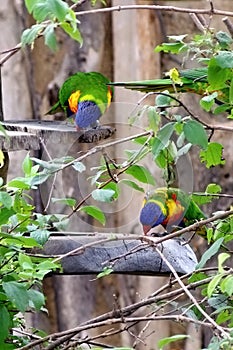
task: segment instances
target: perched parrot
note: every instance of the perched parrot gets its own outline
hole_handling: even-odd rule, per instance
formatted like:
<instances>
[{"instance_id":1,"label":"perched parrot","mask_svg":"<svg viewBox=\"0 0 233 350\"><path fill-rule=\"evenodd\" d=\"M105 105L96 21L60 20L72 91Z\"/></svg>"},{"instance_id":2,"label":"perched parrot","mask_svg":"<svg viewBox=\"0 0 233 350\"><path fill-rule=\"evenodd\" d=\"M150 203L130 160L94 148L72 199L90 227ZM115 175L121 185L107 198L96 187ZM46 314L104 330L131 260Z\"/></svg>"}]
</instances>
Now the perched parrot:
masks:
<instances>
[{"instance_id":1,"label":"perched parrot","mask_svg":"<svg viewBox=\"0 0 233 350\"><path fill-rule=\"evenodd\" d=\"M59 91L58 101L50 110L47 114L52 114L63 109L68 117L75 114L75 121L77 130L91 126L92 127L96 125L99 119L105 112L109 105L110 105L113 93L113 88L107 85L109 82L108 78L97 72L92 72L86 73L82 72L78 72L71 76L64 82Z\"/></svg>"},{"instance_id":2,"label":"perched parrot","mask_svg":"<svg viewBox=\"0 0 233 350\"><path fill-rule=\"evenodd\" d=\"M165 77L161 79L150 80L136 81L122 82L118 82L108 83L111 85L122 87L129 89L136 90L144 92L158 92L166 90L170 92L174 92L174 85L178 92L193 92L202 95L206 92L206 88L208 87L207 72L207 68L204 67L192 69L182 70L178 72L179 76L178 82L176 83L169 77Z\"/></svg>"},{"instance_id":3,"label":"perched parrot","mask_svg":"<svg viewBox=\"0 0 233 350\"><path fill-rule=\"evenodd\" d=\"M140 214L140 221L143 227L144 234L146 235L150 230L150 229L159 225L162 225L167 232L171 232L176 230L176 229L188 226L194 223L199 220L206 218L205 214L201 210L197 205L191 198L191 196L187 194L183 191L177 188L158 188L152 192L148 194L143 203L143 207ZM203 225L196 232L201 235L205 237L206 229Z\"/></svg>"}]
</instances>

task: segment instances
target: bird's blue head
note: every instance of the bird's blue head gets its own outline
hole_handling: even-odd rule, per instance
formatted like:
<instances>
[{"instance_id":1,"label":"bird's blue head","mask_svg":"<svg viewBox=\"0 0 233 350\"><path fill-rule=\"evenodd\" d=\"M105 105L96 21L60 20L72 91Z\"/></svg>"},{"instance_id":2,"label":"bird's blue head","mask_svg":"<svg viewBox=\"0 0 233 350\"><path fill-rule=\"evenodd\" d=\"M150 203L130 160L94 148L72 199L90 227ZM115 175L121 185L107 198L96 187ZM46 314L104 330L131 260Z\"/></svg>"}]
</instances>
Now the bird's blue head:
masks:
<instances>
[{"instance_id":1,"label":"bird's blue head","mask_svg":"<svg viewBox=\"0 0 233 350\"><path fill-rule=\"evenodd\" d=\"M148 234L146 233L152 228L159 225L164 221L166 217L164 213L162 212L161 208L157 203L153 202L146 202L146 203L142 209L140 215L140 221L143 227L144 234Z\"/></svg>"},{"instance_id":2,"label":"bird's blue head","mask_svg":"<svg viewBox=\"0 0 233 350\"><path fill-rule=\"evenodd\" d=\"M78 108L75 117L75 122L78 129L81 128L86 128L90 126L95 126L97 121L100 117L102 114L99 107L98 106L95 102L91 101L82 101L78 103Z\"/></svg>"}]
</instances>

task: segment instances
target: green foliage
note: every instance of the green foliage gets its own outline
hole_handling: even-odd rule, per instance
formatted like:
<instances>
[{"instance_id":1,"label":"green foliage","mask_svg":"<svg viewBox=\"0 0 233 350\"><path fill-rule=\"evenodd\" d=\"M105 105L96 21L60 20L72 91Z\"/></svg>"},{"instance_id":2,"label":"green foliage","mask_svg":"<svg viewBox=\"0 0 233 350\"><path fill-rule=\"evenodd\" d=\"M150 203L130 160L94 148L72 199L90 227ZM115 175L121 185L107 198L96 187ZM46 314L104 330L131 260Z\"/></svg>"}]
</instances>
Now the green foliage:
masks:
<instances>
[{"instance_id":1,"label":"green foliage","mask_svg":"<svg viewBox=\"0 0 233 350\"><path fill-rule=\"evenodd\" d=\"M75 13L68 5L65 1L61 0L25 0L25 4L29 13L32 15L36 22L37 23L24 31L21 38L21 42L23 46L28 45L33 45L36 38L40 36L44 36L45 43L50 49L55 50L57 49L57 42L56 38L55 31L59 26L74 40L82 44L83 40L80 32L77 25L78 23Z\"/></svg>"},{"instance_id":2,"label":"green foliage","mask_svg":"<svg viewBox=\"0 0 233 350\"><path fill-rule=\"evenodd\" d=\"M181 340L188 338L190 337L187 335L178 334L173 336L165 338L164 338L158 342L158 346L159 350L160 350L164 349L165 346L171 343Z\"/></svg>"}]
</instances>

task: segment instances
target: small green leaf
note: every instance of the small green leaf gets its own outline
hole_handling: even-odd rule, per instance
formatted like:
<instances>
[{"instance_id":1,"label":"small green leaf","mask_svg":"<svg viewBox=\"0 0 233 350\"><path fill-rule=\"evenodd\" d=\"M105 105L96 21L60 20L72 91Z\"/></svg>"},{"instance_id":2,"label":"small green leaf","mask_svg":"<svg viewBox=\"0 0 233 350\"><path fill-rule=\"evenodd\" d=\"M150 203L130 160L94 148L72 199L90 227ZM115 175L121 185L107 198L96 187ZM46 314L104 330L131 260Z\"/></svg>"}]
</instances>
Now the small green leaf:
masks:
<instances>
[{"instance_id":1,"label":"small green leaf","mask_svg":"<svg viewBox=\"0 0 233 350\"><path fill-rule=\"evenodd\" d=\"M22 168L25 175L26 176L30 176L31 174L31 170L33 165L32 161L29 156L29 154L27 154L27 155L24 159L22 164Z\"/></svg>"},{"instance_id":2,"label":"small green leaf","mask_svg":"<svg viewBox=\"0 0 233 350\"><path fill-rule=\"evenodd\" d=\"M216 59L217 58L212 58L209 63L208 72L208 81L210 85L209 84L208 90L211 91L222 89L226 87L226 81L227 81L229 77L229 73L230 73L228 69L220 66Z\"/></svg>"},{"instance_id":3,"label":"small green leaf","mask_svg":"<svg viewBox=\"0 0 233 350\"><path fill-rule=\"evenodd\" d=\"M168 94L168 96L161 94L157 95L155 101L156 107L162 108L165 107L170 106L172 99L169 95L170 94L169 91L163 91Z\"/></svg>"},{"instance_id":4,"label":"small green leaf","mask_svg":"<svg viewBox=\"0 0 233 350\"><path fill-rule=\"evenodd\" d=\"M218 41L221 45L228 45L232 43L233 41L232 37L227 33L222 31L220 31L215 34L215 35Z\"/></svg>"},{"instance_id":5,"label":"small green leaf","mask_svg":"<svg viewBox=\"0 0 233 350\"><path fill-rule=\"evenodd\" d=\"M213 92L212 94L205 96L202 98L201 97L200 103L201 107L206 111L209 112L214 104L215 103L215 99L218 95L218 93L217 92Z\"/></svg>"},{"instance_id":6,"label":"small green leaf","mask_svg":"<svg viewBox=\"0 0 233 350\"><path fill-rule=\"evenodd\" d=\"M73 163L72 166L75 170L81 173L86 170L86 167L84 163L76 161L76 162Z\"/></svg>"},{"instance_id":7,"label":"small green leaf","mask_svg":"<svg viewBox=\"0 0 233 350\"><path fill-rule=\"evenodd\" d=\"M140 192L144 193L144 189L141 187L136 183L130 180L126 179L122 179L119 183L122 183Z\"/></svg>"},{"instance_id":8,"label":"small green leaf","mask_svg":"<svg viewBox=\"0 0 233 350\"><path fill-rule=\"evenodd\" d=\"M58 203L70 206L70 207L74 207L76 204L76 199L70 198L52 198L52 203Z\"/></svg>"},{"instance_id":9,"label":"small green leaf","mask_svg":"<svg viewBox=\"0 0 233 350\"><path fill-rule=\"evenodd\" d=\"M201 150L200 155L201 161L202 163L206 163L206 167L209 168L213 166L226 164L224 159L222 159L223 146L221 144L214 142L210 142L205 150Z\"/></svg>"},{"instance_id":10,"label":"small green leaf","mask_svg":"<svg viewBox=\"0 0 233 350\"><path fill-rule=\"evenodd\" d=\"M7 336L9 332L10 322L10 317L9 313L7 309L4 305L0 304L0 325L1 323L0 332L0 342L3 342Z\"/></svg>"},{"instance_id":11,"label":"small green leaf","mask_svg":"<svg viewBox=\"0 0 233 350\"><path fill-rule=\"evenodd\" d=\"M149 128L151 131L152 129L154 133L157 133L161 120L159 113L157 113L155 107L150 106L147 110L147 115L149 123Z\"/></svg>"},{"instance_id":12,"label":"small green leaf","mask_svg":"<svg viewBox=\"0 0 233 350\"><path fill-rule=\"evenodd\" d=\"M175 43L164 43L160 45L159 45L153 50L156 52L162 52L174 54L180 53L180 52L187 46L182 43L179 42Z\"/></svg>"},{"instance_id":13,"label":"small green leaf","mask_svg":"<svg viewBox=\"0 0 233 350\"><path fill-rule=\"evenodd\" d=\"M67 23L68 22L64 22L61 24L61 28L74 40L80 43L81 46L83 42L83 40L82 36L80 32L77 27L74 31L74 29L71 24Z\"/></svg>"},{"instance_id":14,"label":"small green leaf","mask_svg":"<svg viewBox=\"0 0 233 350\"><path fill-rule=\"evenodd\" d=\"M201 148L206 149L208 145L208 139L207 134L202 124L198 122L195 120L188 120L184 125L183 130L186 138L191 144L200 146Z\"/></svg>"},{"instance_id":15,"label":"small green leaf","mask_svg":"<svg viewBox=\"0 0 233 350\"><path fill-rule=\"evenodd\" d=\"M114 198L115 194L115 191L110 189L97 189L93 191L92 190L92 195L93 199L98 200L96 201L107 202L112 202Z\"/></svg>"},{"instance_id":16,"label":"small green leaf","mask_svg":"<svg viewBox=\"0 0 233 350\"><path fill-rule=\"evenodd\" d=\"M9 187L25 190L23 189L28 190L30 189L30 185L28 184L24 178L16 178L8 182L8 188L11 188Z\"/></svg>"},{"instance_id":17,"label":"small green leaf","mask_svg":"<svg viewBox=\"0 0 233 350\"><path fill-rule=\"evenodd\" d=\"M230 255L227 253L222 253L218 255L218 269L219 273L223 273L224 271L223 265L225 261L229 258L230 258Z\"/></svg>"},{"instance_id":18,"label":"small green leaf","mask_svg":"<svg viewBox=\"0 0 233 350\"><path fill-rule=\"evenodd\" d=\"M211 184L208 184L207 189L206 187L205 193L212 194L216 194L221 192L221 186L217 184L213 183L209 183Z\"/></svg>"},{"instance_id":19,"label":"small green leaf","mask_svg":"<svg viewBox=\"0 0 233 350\"><path fill-rule=\"evenodd\" d=\"M215 276L214 276L212 280L209 283L207 287L207 294L208 298L210 298L214 292L216 288L219 284L222 278L223 278L223 274L219 274Z\"/></svg>"},{"instance_id":20,"label":"small green leaf","mask_svg":"<svg viewBox=\"0 0 233 350\"><path fill-rule=\"evenodd\" d=\"M105 185L104 189L107 190L107 189L112 190L115 192L113 199L116 200L118 198L120 193L120 189L117 183L113 182L108 183L107 185Z\"/></svg>"},{"instance_id":21,"label":"small green leaf","mask_svg":"<svg viewBox=\"0 0 233 350\"><path fill-rule=\"evenodd\" d=\"M209 250L206 250L202 256L202 257L200 261L196 266L196 269L199 269L203 267L209 259L217 253L224 240L224 237L221 237L213 243L208 249Z\"/></svg>"},{"instance_id":22,"label":"small green leaf","mask_svg":"<svg viewBox=\"0 0 233 350\"><path fill-rule=\"evenodd\" d=\"M97 275L97 278L101 278L107 276L113 272L114 271L113 269L108 267L104 267L102 272Z\"/></svg>"},{"instance_id":23,"label":"small green leaf","mask_svg":"<svg viewBox=\"0 0 233 350\"><path fill-rule=\"evenodd\" d=\"M105 225L106 221L106 219L104 213L98 207L94 206L84 206L80 208L79 211L82 211L86 213L91 216L97 220L103 225Z\"/></svg>"},{"instance_id":24,"label":"small green leaf","mask_svg":"<svg viewBox=\"0 0 233 350\"><path fill-rule=\"evenodd\" d=\"M35 24L37 25L34 25L30 28L23 31L21 38L21 42L23 47L28 44L29 45L33 43L37 37L40 32L44 29L44 26L40 24Z\"/></svg>"},{"instance_id":25,"label":"small green leaf","mask_svg":"<svg viewBox=\"0 0 233 350\"><path fill-rule=\"evenodd\" d=\"M10 209L12 207L13 201L12 196L10 196L7 192L1 191L0 192L0 201L2 205L8 209Z\"/></svg>"},{"instance_id":26,"label":"small green leaf","mask_svg":"<svg viewBox=\"0 0 233 350\"><path fill-rule=\"evenodd\" d=\"M221 324L225 322L230 319L231 319L231 313L230 315L229 310L222 310L218 315L216 319L216 323L219 324Z\"/></svg>"},{"instance_id":27,"label":"small green leaf","mask_svg":"<svg viewBox=\"0 0 233 350\"><path fill-rule=\"evenodd\" d=\"M175 123L168 123L162 127L159 131L157 135L153 140L152 145L152 154L154 155L154 159L155 158L159 155L160 151L166 148L168 144L175 127Z\"/></svg>"},{"instance_id":28,"label":"small green leaf","mask_svg":"<svg viewBox=\"0 0 233 350\"><path fill-rule=\"evenodd\" d=\"M45 29L43 33L45 39L45 43L51 50L55 51L57 48L57 42L54 29L55 28L54 24L49 24Z\"/></svg>"},{"instance_id":29,"label":"small green leaf","mask_svg":"<svg viewBox=\"0 0 233 350\"><path fill-rule=\"evenodd\" d=\"M162 350L164 347L165 346L171 343L176 342L176 341L185 339L190 337L189 335L179 334L169 337L164 338L159 341L158 340L158 344L159 350Z\"/></svg>"},{"instance_id":30,"label":"small green leaf","mask_svg":"<svg viewBox=\"0 0 233 350\"><path fill-rule=\"evenodd\" d=\"M155 185L155 180L150 171L143 166L139 165L133 165L125 171L125 173L132 176L139 181L143 183L147 183L153 185Z\"/></svg>"}]
</instances>

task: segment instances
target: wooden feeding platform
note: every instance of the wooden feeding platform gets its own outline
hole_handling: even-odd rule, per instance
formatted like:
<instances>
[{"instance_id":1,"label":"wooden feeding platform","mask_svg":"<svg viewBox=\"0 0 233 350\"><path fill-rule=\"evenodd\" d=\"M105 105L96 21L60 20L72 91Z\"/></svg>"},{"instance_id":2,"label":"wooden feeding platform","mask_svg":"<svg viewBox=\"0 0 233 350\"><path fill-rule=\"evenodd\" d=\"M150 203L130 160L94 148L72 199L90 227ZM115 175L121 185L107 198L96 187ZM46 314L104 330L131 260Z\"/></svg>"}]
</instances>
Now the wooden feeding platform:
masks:
<instances>
[{"instance_id":1,"label":"wooden feeding platform","mask_svg":"<svg viewBox=\"0 0 233 350\"><path fill-rule=\"evenodd\" d=\"M0 148L4 151L31 150L39 150L41 147L41 141L46 142L49 138L56 139L56 142L64 144L73 142L88 143L93 143L110 137L115 133L115 128L108 126L102 126L84 131L76 131L75 126L70 123L58 121L40 120L37 121L33 120L26 120L22 121L4 121L2 124L6 130L7 137L3 132L0 132Z\"/></svg>"},{"instance_id":2,"label":"wooden feeding platform","mask_svg":"<svg viewBox=\"0 0 233 350\"><path fill-rule=\"evenodd\" d=\"M63 270L55 273L60 274L97 274L103 271L103 267L111 267L114 273L149 275L169 275L171 272L169 268L155 248L155 242L156 238L151 238L153 244L134 238L133 235L129 236L124 235L80 233L71 234L67 233L57 233L57 235L52 234L41 253L47 256L60 256ZM73 142L87 143L96 142L112 136L115 132L115 128L108 126L101 126L95 129L77 132L74 125L65 122L44 120L26 120L22 121L4 121L2 124L6 130L6 135L0 131L0 149L5 152L21 150L40 150L42 145L42 140L45 143L52 138L56 139L57 143L65 144ZM193 271L197 263L196 256L188 244L184 245L182 239L178 238L168 240L156 245L176 272L182 275Z\"/></svg>"},{"instance_id":3,"label":"wooden feeding platform","mask_svg":"<svg viewBox=\"0 0 233 350\"><path fill-rule=\"evenodd\" d=\"M56 256L61 257L62 270L57 274L73 274L77 275L90 274L98 274L106 267L112 268L113 273L124 274L157 275L157 276L168 275L172 272L155 249L156 237L151 237L151 243L138 239L134 239L133 235L113 234L89 234L85 233L74 234L70 235L67 233L63 236L51 236L43 249L42 253L49 256ZM197 263L196 257L193 251L188 244L183 244L186 242L181 238L177 238L168 240L158 244L157 247L176 272L181 275L193 272Z\"/></svg>"}]
</instances>

